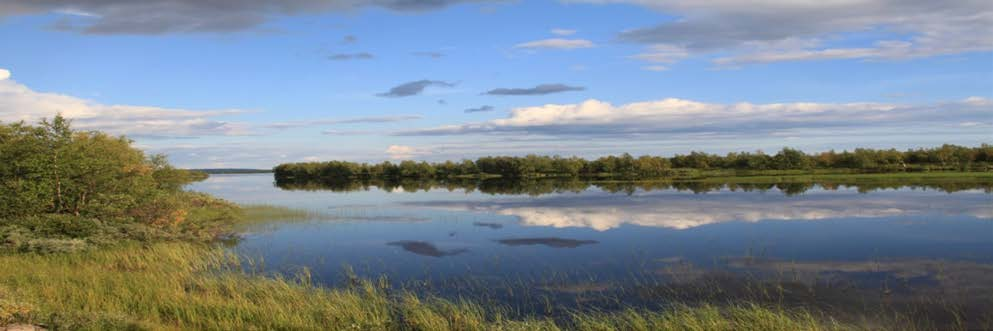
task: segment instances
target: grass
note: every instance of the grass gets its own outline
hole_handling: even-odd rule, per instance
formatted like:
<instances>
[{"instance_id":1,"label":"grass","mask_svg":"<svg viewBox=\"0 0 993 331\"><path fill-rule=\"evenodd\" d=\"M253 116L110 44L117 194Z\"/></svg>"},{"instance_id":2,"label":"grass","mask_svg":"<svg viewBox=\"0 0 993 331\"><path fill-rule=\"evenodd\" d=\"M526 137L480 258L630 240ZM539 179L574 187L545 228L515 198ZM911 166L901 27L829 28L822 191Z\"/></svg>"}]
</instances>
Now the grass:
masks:
<instances>
[{"instance_id":1,"label":"grass","mask_svg":"<svg viewBox=\"0 0 993 331\"><path fill-rule=\"evenodd\" d=\"M849 330L857 328L830 320L822 320L805 311L791 312L763 307L750 304L720 308L708 305L698 307L680 306L659 312L628 310L616 313L582 314L573 315L573 325L579 330L698 330Z\"/></svg>"},{"instance_id":2,"label":"grass","mask_svg":"<svg viewBox=\"0 0 993 331\"><path fill-rule=\"evenodd\" d=\"M0 257L0 323L33 323L54 330L94 330L117 329L146 330L198 329L205 330L563 330L840 330L857 328L821 318L801 310L793 311L746 304L725 306L678 306L662 311L627 310L618 312L576 312L561 320L535 316L515 317L498 307L483 306L466 301L451 301L433 297L419 297L408 292L392 292L385 281L355 281L343 288L326 288L312 285L306 272L293 279L263 276L242 270L241 264L252 264L210 245L172 242L147 245L129 244L116 247L62 254L15 254Z\"/></svg>"},{"instance_id":3,"label":"grass","mask_svg":"<svg viewBox=\"0 0 993 331\"><path fill-rule=\"evenodd\" d=\"M195 241L206 242L230 235L232 226L245 216L239 207L229 202L198 193L183 192L175 196L175 200L181 202L181 208L177 208L178 221L159 224L139 221L126 217L99 219L91 217L68 214L42 214L4 219L0 219L0 252L23 253L31 252L40 253L65 253L116 245L123 242Z\"/></svg>"},{"instance_id":4,"label":"grass","mask_svg":"<svg viewBox=\"0 0 993 331\"><path fill-rule=\"evenodd\" d=\"M327 215L317 212L274 205L259 204L240 206L243 214L239 219L238 225L291 221L300 221L317 219L327 217Z\"/></svg>"}]
</instances>

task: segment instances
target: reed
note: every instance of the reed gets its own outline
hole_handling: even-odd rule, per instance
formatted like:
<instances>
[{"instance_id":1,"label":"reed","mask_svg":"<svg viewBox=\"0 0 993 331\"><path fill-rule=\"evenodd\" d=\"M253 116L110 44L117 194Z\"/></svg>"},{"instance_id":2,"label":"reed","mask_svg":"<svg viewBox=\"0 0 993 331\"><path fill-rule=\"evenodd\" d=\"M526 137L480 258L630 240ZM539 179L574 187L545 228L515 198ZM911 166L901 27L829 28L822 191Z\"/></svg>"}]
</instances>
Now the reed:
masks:
<instances>
[{"instance_id":1,"label":"reed","mask_svg":"<svg viewBox=\"0 0 993 331\"><path fill-rule=\"evenodd\" d=\"M262 275L242 266L251 263L212 245L173 242L146 245L128 244L102 249L63 254L11 254L0 257L0 323L31 323L53 329L91 330L119 329L158 330L185 329L216 330L290 329L295 330L621 330L835 330L859 328L817 318L808 312L769 308L756 305L700 306L678 306L662 311L628 310L617 312L576 312L558 320L543 316L517 316L500 307L485 306L464 300L454 301L391 290L387 281L358 280L337 289L312 285L306 270L292 278Z\"/></svg>"}]
</instances>

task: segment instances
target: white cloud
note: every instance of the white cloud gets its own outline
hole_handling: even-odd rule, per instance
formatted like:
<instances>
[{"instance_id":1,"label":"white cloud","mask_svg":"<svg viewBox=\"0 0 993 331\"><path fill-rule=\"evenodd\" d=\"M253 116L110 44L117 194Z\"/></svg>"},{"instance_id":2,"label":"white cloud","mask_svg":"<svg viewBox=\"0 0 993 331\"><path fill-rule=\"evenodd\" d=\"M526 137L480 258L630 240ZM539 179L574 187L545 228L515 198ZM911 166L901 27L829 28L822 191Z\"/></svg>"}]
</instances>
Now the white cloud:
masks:
<instances>
[{"instance_id":1,"label":"white cloud","mask_svg":"<svg viewBox=\"0 0 993 331\"><path fill-rule=\"evenodd\" d=\"M987 98L976 96L971 96L962 100L962 102L969 105L978 106L989 106L993 105L993 100L991 100Z\"/></svg>"},{"instance_id":2,"label":"white cloud","mask_svg":"<svg viewBox=\"0 0 993 331\"><path fill-rule=\"evenodd\" d=\"M0 81L9 79L11 76L11 74L9 70L4 69L0 68Z\"/></svg>"},{"instance_id":3,"label":"white cloud","mask_svg":"<svg viewBox=\"0 0 993 331\"><path fill-rule=\"evenodd\" d=\"M98 1L84 0L58 0L54 1L0 1L0 20L7 16L39 14L53 12L80 17L82 24L69 26L66 30L89 34L148 34L226 32L241 31L260 27L272 19L289 15L315 14L325 12L341 12L370 7L379 7L402 12L420 12L440 9L462 3L482 2L486 0L442 0L422 1L400 0L279 0L233 0L211 1L169 0L102 0Z\"/></svg>"},{"instance_id":4,"label":"white cloud","mask_svg":"<svg viewBox=\"0 0 993 331\"><path fill-rule=\"evenodd\" d=\"M939 55L960 53L972 50L982 50L983 45L975 45L974 49L953 48L935 49L923 48L910 42L902 41L881 41L876 43L874 47L856 48L793 49L780 49L766 50L760 49L753 52L717 58L713 62L719 66L728 66L732 67L749 64L802 61L845 59L893 59L923 57Z\"/></svg>"},{"instance_id":5,"label":"white cloud","mask_svg":"<svg viewBox=\"0 0 993 331\"><path fill-rule=\"evenodd\" d=\"M578 49L595 47L594 43L588 40L582 39L574 39L552 38L522 43L514 46L515 48L528 49Z\"/></svg>"},{"instance_id":6,"label":"white cloud","mask_svg":"<svg viewBox=\"0 0 993 331\"><path fill-rule=\"evenodd\" d=\"M271 129L286 129L307 127L328 125L351 124L376 123L389 123L407 121L417 120L422 118L422 116L416 115L392 115L388 116L374 116L338 119L321 119L301 121L277 122L264 125L261 127Z\"/></svg>"},{"instance_id":7,"label":"white cloud","mask_svg":"<svg viewBox=\"0 0 993 331\"><path fill-rule=\"evenodd\" d=\"M652 46L645 52L630 56L632 58L652 63L672 64L689 56L689 52L685 49L679 46L658 44Z\"/></svg>"},{"instance_id":8,"label":"white cloud","mask_svg":"<svg viewBox=\"0 0 993 331\"><path fill-rule=\"evenodd\" d=\"M220 110L200 111L146 106L101 104L95 101L61 94L35 91L9 78L11 73L6 70L0 70L0 89L0 121L7 122L25 121L34 122L44 118L50 118L60 113L64 116L73 120L76 129L105 131L115 134L123 134L133 136L159 136L164 137L218 135L242 135L248 133L246 125L216 119L219 117L243 113L241 110Z\"/></svg>"},{"instance_id":9,"label":"white cloud","mask_svg":"<svg viewBox=\"0 0 993 331\"><path fill-rule=\"evenodd\" d=\"M552 29L550 32L555 35L563 36L567 36L575 34L578 31L571 29L567 29L555 28L557 29Z\"/></svg>"},{"instance_id":10,"label":"white cloud","mask_svg":"<svg viewBox=\"0 0 993 331\"><path fill-rule=\"evenodd\" d=\"M408 159L413 158L419 156L430 154L430 150L426 149L409 146L401 145L391 145L386 149L386 154L392 159L398 160L403 159Z\"/></svg>"},{"instance_id":11,"label":"white cloud","mask_svg":"<svg viewBox=\"0 0 993 331\"><path fill-rule=\"evenodd\" d=\"M551 104L513 109L508 117L485 122L446 126L399 133L403 135L450 135L454 134L529 133L552 135L629 135L659 133L703 134L708 133L745 133L753 135L767 135L778 130L810 128L837 128L841 127L904 128L925 123L933 127L943 123L952 125L970 121L987 121L993 114L993 106L980 98L970 98L965 101L919 106L868 102L854 103L820 103L802 102L757 104L745 102L730 104L709 103L682 99L671 98L660 100L617 105L594 99L575 104Z\"/></svg>"},{"instance_id":12,"label":"white cloud","mask_svg":"<svg viewBox=\"0 0 993 331\"><path fill-rule=\"evenodd\" d=\"M670 69L666 66L662 65L650 65L652 66L647 66L643 67L644 70L651 71L660 72L669 70Z\"/></svg>"},{"instance_id":13,"label":"white cloud","mask_svg":"<svg viewBox=\"0 0 993 331\"><path fill-rule=\"evenodd\" d=\"M652 27L640 28L622 32L620 38L626 41L686 49L693 55L721 55L715 63L724 67L755 63L841 59L902 59L993 50L993 8L986 0L966 0L949 2L918 0L873 0L811 1L776 0L749 1L625 0L572 0L597 3L633 3L655 9L678 18ZM871 38L867 46L864 39L867 34Z\"/></svg>"}]
</instances>

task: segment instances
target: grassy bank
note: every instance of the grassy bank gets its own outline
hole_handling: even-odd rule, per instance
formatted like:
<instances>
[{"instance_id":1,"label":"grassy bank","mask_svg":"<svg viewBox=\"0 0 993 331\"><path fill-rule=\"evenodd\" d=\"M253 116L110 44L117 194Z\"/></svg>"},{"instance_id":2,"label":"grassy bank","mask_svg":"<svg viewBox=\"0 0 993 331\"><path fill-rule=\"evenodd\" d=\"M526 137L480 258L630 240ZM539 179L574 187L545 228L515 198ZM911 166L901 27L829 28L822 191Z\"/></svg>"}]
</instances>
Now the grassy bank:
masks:
<instances>
[{"instance_id":1,"label":"grassy bank","mask_svg":"<svg viewBox=\"0 0 993 331\"><path fill-rule=\"evenodd\" d=\"M102 218L68 214L44 214L4 218L0 218L0 253L64 253L95 249L131 242L149 243L154 242L207 242L230 236L233 232L232 227L241 220L247 218L244 211L232 203L203 194L188 192L178 192L170 198L175 201L170 207L175 209L165 223L138 222L130 218Z\"/></svg>"},{"instance_id":2,"label":"grassy bank","mask_svg":"<svg viewBox=\"0 0 993 331\"><path fill-rule=\"evenodd\" d=\"M676 307L663 311L580 312L557 320L541 317L513 317L498 308L485 307L468 302L455 302L434 298L420 298L410 293L394 292L376 282L358 281L348 287L332 289L311 286L305 273L296 279L272 278L242 272L236 257L208 245L183 243L162 243L151 245L131 245L66 254L21 254L0 256L0 319L0 323L33 323L57 330L162 329L246 330L259 329L329 330L334 329L375 330L561 330L832 330L857 329L852 325L841 324L805 311L763 307L748 304L724 306Z\"/></svg>"}]
</instances>

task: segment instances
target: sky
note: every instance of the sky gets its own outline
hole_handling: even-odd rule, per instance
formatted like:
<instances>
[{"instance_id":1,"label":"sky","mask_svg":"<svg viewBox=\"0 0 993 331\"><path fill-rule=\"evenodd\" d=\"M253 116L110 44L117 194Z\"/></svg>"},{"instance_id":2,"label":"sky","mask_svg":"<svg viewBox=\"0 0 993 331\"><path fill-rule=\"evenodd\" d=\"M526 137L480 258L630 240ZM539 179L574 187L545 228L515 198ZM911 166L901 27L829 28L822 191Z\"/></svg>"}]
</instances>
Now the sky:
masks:
<instances>
[{"instance_id":1,"label":"sky","mask_svg":"<svg viewBox=\"0 0 993 331\"><path fill-rule=\"evenodd\" d=\"M717 153L798 148L812 152L860 147L908 149L948 143L973 146L993 142L993 4L987 1L873 0L760 0L756 1L620 0L500 1L474 0L144 0L0 0L0 122L35 121L62 113L80 130L99 130L127 136L148 153L165 153L176 166L191 168L268 168L280 163L306 161L456 160L491 155L554 155L592 157L624 153L668 156L693 150Z\"/></svg>"}]
</instances>

